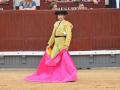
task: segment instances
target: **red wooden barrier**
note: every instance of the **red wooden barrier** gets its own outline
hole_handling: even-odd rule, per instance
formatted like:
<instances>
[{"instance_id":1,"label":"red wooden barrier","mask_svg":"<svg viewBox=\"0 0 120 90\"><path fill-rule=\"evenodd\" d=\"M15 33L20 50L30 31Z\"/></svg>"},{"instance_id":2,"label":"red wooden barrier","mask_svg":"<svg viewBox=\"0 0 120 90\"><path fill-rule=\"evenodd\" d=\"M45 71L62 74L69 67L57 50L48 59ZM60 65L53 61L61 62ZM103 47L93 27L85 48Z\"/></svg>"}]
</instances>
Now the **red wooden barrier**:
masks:
<instances>
[{"instance_id":1,"label":"red wooden barrier","mask_svg":"<svg viewBox=\"0 0 120 90\"><path fill-rule=\"evenodd\" d=\"M56 17L54 14L54 11L2 11L4 12L0 12L0 51L19 50L45 50L45 48L47 44L47 42L51 34L53 26L54 21L55 23ZM70 50L88 50L115 49L120 49L120 10L116 9L97 9L93 10L69 11L69 15L65 18L72 22L74 26L73 33L73 37L72 42L70 48Z\"/></svg>"}]
</instances>

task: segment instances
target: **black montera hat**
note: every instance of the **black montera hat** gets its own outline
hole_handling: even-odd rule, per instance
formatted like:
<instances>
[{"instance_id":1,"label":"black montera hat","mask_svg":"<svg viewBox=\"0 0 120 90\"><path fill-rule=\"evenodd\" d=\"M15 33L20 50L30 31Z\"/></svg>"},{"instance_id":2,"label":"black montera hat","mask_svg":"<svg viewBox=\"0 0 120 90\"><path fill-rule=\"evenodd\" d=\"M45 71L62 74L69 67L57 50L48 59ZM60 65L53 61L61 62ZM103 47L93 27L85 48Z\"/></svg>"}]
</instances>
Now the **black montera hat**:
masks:
<instances>
[{"instance_id":1,"label":"black montera hat","mask_svg":"<svg viewBox=\"0 0 120 90\"><path fill-rule=\"evenodd\" d=\"M67 15L69 13L67 11L63 10L57 10L56 12L55 10L55 15Z\"/></svg>"}]
</instances>

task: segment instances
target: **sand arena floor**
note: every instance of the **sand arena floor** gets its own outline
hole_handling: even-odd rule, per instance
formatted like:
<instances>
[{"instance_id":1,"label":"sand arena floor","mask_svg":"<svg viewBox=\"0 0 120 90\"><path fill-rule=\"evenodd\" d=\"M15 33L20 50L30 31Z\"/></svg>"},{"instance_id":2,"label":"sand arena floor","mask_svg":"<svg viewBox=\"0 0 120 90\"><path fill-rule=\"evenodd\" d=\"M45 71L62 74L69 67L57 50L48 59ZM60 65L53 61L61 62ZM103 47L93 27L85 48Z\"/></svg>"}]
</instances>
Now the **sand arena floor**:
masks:
<instances>
[{"instance_id":1,"label":"sand arena floor","mask_svg":"<svg viewBox=\"0 0 120 90\"><path fill-rule=\"evenodd\" d=\"M78 70L78 80L76 82L60 83L48 83L32 82L28 82L23 80L23 79L25 76L30 74L36 70L34 69L0 69L0 90L120 90L120 68L104 68L100 69L100 68L98 69L82 70Z\"/></svg>"}]
</instances>

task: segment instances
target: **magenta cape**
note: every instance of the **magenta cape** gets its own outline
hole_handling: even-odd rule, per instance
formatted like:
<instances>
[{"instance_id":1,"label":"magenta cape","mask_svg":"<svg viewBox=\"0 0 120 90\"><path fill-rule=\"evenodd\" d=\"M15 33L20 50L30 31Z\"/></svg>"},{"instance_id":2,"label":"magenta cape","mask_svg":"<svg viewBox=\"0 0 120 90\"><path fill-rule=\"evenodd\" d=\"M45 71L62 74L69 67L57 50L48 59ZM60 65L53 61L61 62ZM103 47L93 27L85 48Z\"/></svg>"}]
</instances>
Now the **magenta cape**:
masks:
<instances>
[{"instance_id":1,"label":"magenta cape","mask_svg":"<svg viewBox=\"0 0 120 90\"><path fill-rule=\"evenodd\" d=\"M37 82L62 82L75 81L77 78L77 70L74 64L70 55L67 50L63 49L65 50L63 50L59 53L58 54L55 58L51 59L51 58L47 53L46 51L44 55L45 56L43 56L36 72L33 74L26 77L25 80Z\"/></svg>"}]
</instances>

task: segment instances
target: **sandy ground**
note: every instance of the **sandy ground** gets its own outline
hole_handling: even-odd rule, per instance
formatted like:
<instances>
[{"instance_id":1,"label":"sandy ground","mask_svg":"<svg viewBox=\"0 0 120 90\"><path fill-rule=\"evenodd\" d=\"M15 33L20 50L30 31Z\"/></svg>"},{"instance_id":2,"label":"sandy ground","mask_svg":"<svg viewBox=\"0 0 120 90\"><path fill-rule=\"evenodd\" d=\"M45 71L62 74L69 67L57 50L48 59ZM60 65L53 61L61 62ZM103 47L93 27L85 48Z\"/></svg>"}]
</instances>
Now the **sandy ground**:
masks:
<instances>
[{"instance_id":1,"label":"sandy ground","mask_svg":"<svg viewBox=\"0 0 120 90\"><path fill-rule=\"evenodd\" d=\"M25 70L21 69L4 69L0 69L0 90L120 90L120 69L118 68L110 69L100 69L84 70L78 70L78 80L76 82L60 83L48 83L32 82L28 82L23 80L23 78L27 75L31 74L34 70L32 69Z\"/></svg>"}]
</instances>

